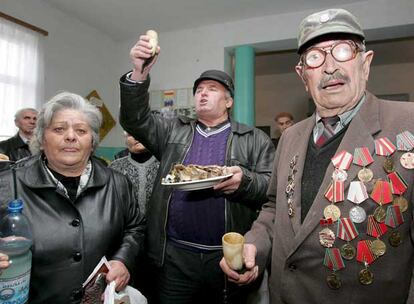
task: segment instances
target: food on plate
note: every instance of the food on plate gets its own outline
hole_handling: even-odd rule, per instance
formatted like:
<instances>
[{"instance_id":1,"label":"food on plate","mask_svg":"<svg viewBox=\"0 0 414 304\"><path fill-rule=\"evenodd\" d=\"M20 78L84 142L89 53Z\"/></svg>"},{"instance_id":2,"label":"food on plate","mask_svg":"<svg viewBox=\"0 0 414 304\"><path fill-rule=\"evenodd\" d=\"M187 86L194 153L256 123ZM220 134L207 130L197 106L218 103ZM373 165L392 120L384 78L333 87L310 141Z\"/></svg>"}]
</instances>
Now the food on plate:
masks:
<instances>
[{"instance_id":1,"label":"food on plate","mask_svg":"<svg viewBox=\"0 0 414 304\"><path fill-rule=\"evenodd\" d=\"M194 181L223 176L227 175L230 173L226 167L214 165L208 166L195 165L191 164L189 165L175 164L169 174L163 179L163 183L173 183Z\"/></svg>"}]
</instances>

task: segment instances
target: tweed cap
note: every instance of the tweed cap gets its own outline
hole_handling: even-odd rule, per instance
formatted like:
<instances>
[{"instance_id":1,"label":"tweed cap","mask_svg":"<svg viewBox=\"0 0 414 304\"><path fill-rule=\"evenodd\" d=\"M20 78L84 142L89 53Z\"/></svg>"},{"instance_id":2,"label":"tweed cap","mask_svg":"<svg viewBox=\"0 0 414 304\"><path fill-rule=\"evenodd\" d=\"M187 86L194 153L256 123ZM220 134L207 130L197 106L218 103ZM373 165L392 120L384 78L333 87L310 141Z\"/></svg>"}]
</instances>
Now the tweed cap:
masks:
<instances>
[{"instance_id":1,"label":"tweed cap","mask_svg":"<svg viewBox=\"0 0 414 304\"><path fill-rule=\"evenodd\" d=\"M363 40L366 38L361 26L355 16L348 11L343 9L328 9L310 15L302 20L299 27L298 40L298 52L299 54L308 46L310 41L321 36L338 33L345 34L350 34L359 36Z\"/></svg>"},{"instance_id":2,"label":"tweed cap","mask_svg":"<svg viewBox=\"0 0 414 304\"><path fill-rule=\"evenodd\" d=\"M193 96L195 93L197 88L201 81L206 80L213 80L217 81L223 85L230 93L231 97L234 97L234 84L232 78L226 73L222 71L218 70L207 70L201 74L199 78L195 80L193 88Z\"/></svg>"}]
</instances>

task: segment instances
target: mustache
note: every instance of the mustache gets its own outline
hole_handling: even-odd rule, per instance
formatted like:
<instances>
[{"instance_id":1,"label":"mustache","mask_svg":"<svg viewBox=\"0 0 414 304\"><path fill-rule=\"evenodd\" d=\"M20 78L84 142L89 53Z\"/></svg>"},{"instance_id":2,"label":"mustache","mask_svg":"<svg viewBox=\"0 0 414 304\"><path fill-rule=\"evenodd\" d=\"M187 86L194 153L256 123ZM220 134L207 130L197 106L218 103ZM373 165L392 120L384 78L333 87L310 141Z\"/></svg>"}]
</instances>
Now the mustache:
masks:
<instances>
[{"instance_id":1,"label":"mustache","mask_svg":"<svg viewBox=\"0 0 414 304\"><path fill-rule=\"evenodd\" d=\"M320 82L318 86L318 90L319 88L320 90L327 86L329 82L336 80L340 80L346 83L349 81L349 77L345 75L338 71L337 70L334 74L324 77Z\"/></svg>"}]
</instances>

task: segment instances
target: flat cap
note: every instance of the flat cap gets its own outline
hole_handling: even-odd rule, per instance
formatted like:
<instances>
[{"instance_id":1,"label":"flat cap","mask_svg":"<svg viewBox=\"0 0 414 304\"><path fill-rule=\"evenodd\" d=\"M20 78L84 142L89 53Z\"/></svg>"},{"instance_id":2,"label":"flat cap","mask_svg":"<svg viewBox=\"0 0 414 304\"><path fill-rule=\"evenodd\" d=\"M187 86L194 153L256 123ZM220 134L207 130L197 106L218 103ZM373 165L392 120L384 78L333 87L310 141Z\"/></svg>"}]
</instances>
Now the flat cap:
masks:
<instances>
[{"instance_id":1,"label":"flat cap","mask_svg":"<svg viewBox=\"0 0 414 304\"><path fill-rule=\"evenodd\" d=\"M337 33L357 35L363 40L366 38L361 26L355 16L348 11L343 9L328 9L310 15L302 20L299 26L298 41L298 53L300 53L304 50L304 46L307 46L309 41L324 35Z\"/></svg>"},{"instance_id":2,"label":"flat cap","mask_svg":"<svg viewBox=\"0 0 414 304\"><path fill-rule=\"evenodd\" d=\"M206 80L213 80L217 81L223 85L229 92L232 98L233 96L234 98L234 86L233 79L226 73L222 71L218 70L207 70L201 74L199 78L195 80L193 88L193 96L195 93L197 88L201 81Z\"/></svg>"}]
</instances>

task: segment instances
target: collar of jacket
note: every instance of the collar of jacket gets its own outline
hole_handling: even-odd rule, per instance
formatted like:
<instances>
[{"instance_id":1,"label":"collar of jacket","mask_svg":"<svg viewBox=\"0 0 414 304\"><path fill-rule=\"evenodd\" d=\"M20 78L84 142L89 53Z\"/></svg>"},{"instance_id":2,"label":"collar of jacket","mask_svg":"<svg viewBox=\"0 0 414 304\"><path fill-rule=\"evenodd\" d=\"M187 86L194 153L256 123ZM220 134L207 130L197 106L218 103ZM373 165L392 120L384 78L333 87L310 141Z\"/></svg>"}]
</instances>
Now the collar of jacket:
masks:
<instances>
[{"instance_id":1,"label":"collar of jacket","mask_svg":"<svg viewBox=\"0 0 414 304\"><path fill-rule=\"evenodd\" d=\"M24 162L20 162L16 169L17 174L23 183L32 188L56 188L56 184L47 172L44 166L40 155L35 155ZM106 172L106 168L93 158L91 158L92 166L92 173L90 178L85 189L96 187L102 187L107 183L108 179L108 173ZM22 171L21 176L17 171Z\"/></svg>"},{"instance_id":2,"label":"collar of jacket","mask_svg":"<svg viewBox=\"0 0 414 304\"><path fill-rule=\"evenodd\" d=\"M244 134L247 133L251 132L255 129L253 127L243 124L237 122L231 119L229 119L231 126L232 133ZM196 125L197 120L190 118L186 116L178 116L178 119L184 124L190 124L194 126Z\"/></svg>"}]
</instances>

